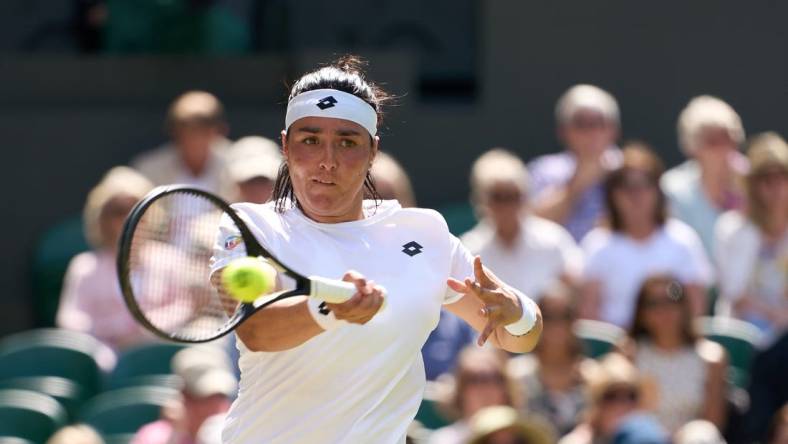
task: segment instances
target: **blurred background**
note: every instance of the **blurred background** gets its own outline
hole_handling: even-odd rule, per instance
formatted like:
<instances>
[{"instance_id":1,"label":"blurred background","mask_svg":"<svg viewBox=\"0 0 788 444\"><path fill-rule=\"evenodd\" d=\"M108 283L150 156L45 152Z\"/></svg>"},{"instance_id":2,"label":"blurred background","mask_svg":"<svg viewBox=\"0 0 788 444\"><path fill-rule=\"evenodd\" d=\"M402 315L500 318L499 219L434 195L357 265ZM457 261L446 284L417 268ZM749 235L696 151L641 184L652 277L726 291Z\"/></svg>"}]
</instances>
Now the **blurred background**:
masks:
<instances>
[{"instance_id":1,"label":"blurred background","mask_svg":"<svg viewBox=\"0 0 788 444\"><path fill-rule=\"evenodd\" d=\"M232 142L252 134L279 141L290 85L304 73L349 52L369 61L368 77L397 97L380 129L381 148L397 160L409 177L418 206L439 209L458 237L476 225L478 216L493 216L478 193L488 188L472 189L471 168L477 158L490 149L501 146L528 164L535 188L514 190L535 199L546 166L533 163L542 156L574 150L560 134L563 123L556 115L556 103L574 84L594 84L617 100L618 118L606 122L620 129L611 148L633 139L648 144L669 169L685 161L691 150L681 146L677 132L678 116L694 96L711 95L723 99L741 119L742 139L738 141L728 123L717 125L731 135L732 150L746 152L744 138L766 131L788 136L788 97L788 3L772 0L753 2L714 0L652 2L608 1L527 2L512 0L380 0L375 2L288 0L0 0L0 131L6 154L0 165L0 190L4 216L0 221L8 258L0 271L0 336L55 325L66 268L74 256L93 247L83 233L83 212L88 194L113 166L138 164L141 155L173 139L173 101L190 89L210 92L222 103L221 134ZM745 324L744 351L730 362L740 374L728 375L730 411L738 412L727 424L726 437L736 443L736 418L745 415L750 362L758 345L757 334L770 334L769 346L785 331L786 320L773 331ZM620 343L626 331L582 322L573 332L584 338L587 356L596 358ZM585 272L575 270L568 292L589 295L589 282L604 280L604 264L585 242ZM712 315L720 281L707 277L701 288L711 299L696 315ZM445 426L450 415L435 413L427 403L419 418L431 427ZM455 332L448 335L458 348L432 379L452 371L462 344ZM706 265L721 270L708 241L713 233L701 231ZM579 245L584 234L542 208L534 212L565 225ZM726 329L709 316L704 322L706 337ZM788 263L772 274L784 293ZM786 258L785 231L777 236L777 258ZM514 362L510 371L524 379L522 363ZM724 209L744 209L744 204L718 207L715 217ZM586 315L580 306L571 319ZM469 248L478 238L465 236ZM726 421L711 421L724 430ZM178 350L166 349L167 359Z\"/></svg>"}]
</instances>

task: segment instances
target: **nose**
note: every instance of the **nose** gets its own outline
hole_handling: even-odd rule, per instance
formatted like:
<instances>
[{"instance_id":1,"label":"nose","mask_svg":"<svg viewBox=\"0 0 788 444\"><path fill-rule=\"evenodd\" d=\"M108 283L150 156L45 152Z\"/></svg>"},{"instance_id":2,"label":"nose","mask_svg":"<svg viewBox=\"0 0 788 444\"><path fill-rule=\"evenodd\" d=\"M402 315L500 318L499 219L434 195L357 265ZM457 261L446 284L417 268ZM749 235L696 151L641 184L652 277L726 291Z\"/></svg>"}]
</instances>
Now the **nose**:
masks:
<instances>
[{"instance_id":1,"label":"nose","mask_svg":"<svg viewBox=\"0 0 788 444\"><path fill-rule=\"evenodd\" d=\"M320 169L329 171L336 170L337 167L336 150L333 145L327 144L324 149L322 157L319 165Z\"/></svg>"}]
</instances>

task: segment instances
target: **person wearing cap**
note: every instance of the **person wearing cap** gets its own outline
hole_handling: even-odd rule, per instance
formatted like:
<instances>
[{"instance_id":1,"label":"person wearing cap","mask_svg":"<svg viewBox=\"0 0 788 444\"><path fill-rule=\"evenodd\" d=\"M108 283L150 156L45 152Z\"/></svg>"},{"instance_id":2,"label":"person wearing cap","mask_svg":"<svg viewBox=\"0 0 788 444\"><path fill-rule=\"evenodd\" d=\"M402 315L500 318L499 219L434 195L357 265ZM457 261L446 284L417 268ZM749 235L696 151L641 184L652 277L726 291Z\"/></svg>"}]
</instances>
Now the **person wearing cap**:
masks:
<instances>
[{"instance_id":1,"label":"person wearing cap","mask_svg":"<svg viewBox=\"0 0 788 444\"><path fill-rule=\"evenodd\" d=\"M200 345L186 348L176 353L171 362L172 372L179 377L181 382L181 399L164 409L162 419L146 425L139 430L132 441L132 444L197 444L200 430L206 420L227 411L237 390L237 382L230 369L227 357L221 349L212 345Z\"/></svg>"},{"instance_id":2,"label":"person wearing cap","mask_svg":"<svg viewBox=\"0 0 788 444\"><path fill-rule=\"evenodd\" d=\"M679 146L688 160L666 172L661 180L660 186L667 197L672 216L686 223L698 233L708 256L713 256L715 221L726 210L743 208L745 200L738 178L746 172L747 161L738 150L744 142L745 134L740 117L730 105L716 97L704 95L692 99L679 115L677 127Z\"/></svg>"},{"instance_id":3,"label":"person wearing cap","mask_svg":"<svg viewBox=\"0 0 788 444\"><path fill-rule=\"evenodd\" d=\"M171 140L158 148L138 155L131 162L131 166L138 170L157 186L174 183L186 184L206 189L219 195L226 199L232 199L235 194L235 186L228 174L225 155L230 143L226 138L227 128L222 104L213 94L203 91L188 91L174 100L170 106L166 118L166 128Z\"/></svg>"},{"instance_id":4,"label":"person wearing cap","mask_svg":"<svg viewBox=\"0 0 788 444\"><path fill-rule=\"evenodd\" d=\"M229 175L238 188L238 202L265 203L270 199L277 173L282 161L281 150L278 144L272 140L258 136L247 136L236 141L227 152Z\"/></svg>"},{"instance_id":5,"label":"person wearing cap","mask_svg":"<svg viewBox=\"0 0 788 444\"><path fill-rule=\"evenodd\" d=\"M564 152L538 157L529 164L532 181L532 192L533 206L536 214L561 224L570 232L576 241L580 241L586 233L592 229L604 213L604 196L602 184L606 174L620 163L620 153L615 144L620 132L620 121L618 104L612 95L597 86L583 84L570 87L558 101L555 111L559 141L565 146Z\"/></svg>"},{"instance_id":6,"label":"person wearing cap","mask_svg":"<svg viewBox=\"0 0 788 444\"><path fill-rule=\"evenodd\" d=\"M323 303L316 297L298 296L281 300L255 312L235 329L240 356L241 390L228 413L222 439L228 444L285 443L402 443L423 399L426 382L421 349L444 307L480 332L478 342L513 352L529 352L537 344L541 330L540 310L528 296L497 278L450 233L443 217L432 209L404 208L396 201L379 199L369 171L380 147L379 120L388 95L373 83L366 80L358 58L347 57L303 75L291 88L281 138L285 161L279 171L271 202L262 205L239 203L233 206L263 247L299 273L345 280L356 290L350 299L341 303ZM236 226L227 220L219 226L210 269L216 283L229 262L247 254L241 249L228 248L223 240L240 235Z\"/></svg>"},{"instance_id":7,"label":"person wearing cap","mask_svg":"<svg viewBox=\"0 0 788 444\"><path fill-rule=\"evenodd\" d=\"M752 138L747 154L750 162L750 170L746 177L745 186L749 201L747 211L731 211L721 216L715 228L716 236L716 259L719 270L719 284L721 301L728 306L734 316L755 324L766 334L768 342L780 336L788 327L788 145L782 137L770 131Z\"/></svg>"},{"instance_id":8,"label":"person wearing cap","mask_svg":"<svg viewBox=\"0 0 788 444\"><path fill-rule=\"evenodd\" d=\"M479 410L470 420L471 437L468 444L552 444L556 442L555 433L549 424L537 416L524 417L520 416L517 410L509 406L491 406Z\"/></svg>"}]
</instances>

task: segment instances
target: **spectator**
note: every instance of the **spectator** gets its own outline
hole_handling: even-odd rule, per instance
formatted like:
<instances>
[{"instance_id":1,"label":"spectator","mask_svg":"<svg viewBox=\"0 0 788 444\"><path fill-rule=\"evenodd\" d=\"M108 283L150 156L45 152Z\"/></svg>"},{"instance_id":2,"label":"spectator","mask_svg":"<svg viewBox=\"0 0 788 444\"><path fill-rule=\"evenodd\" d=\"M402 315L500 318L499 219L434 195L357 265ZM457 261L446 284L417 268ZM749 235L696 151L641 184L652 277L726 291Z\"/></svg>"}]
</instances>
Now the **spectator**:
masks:
<instances>
[{"instance_id":1,"label":"spectator","mask_svg":"<svg viewBox=\"0 0 788 444\"><path fill-rule=\"evenodd\" d=\"M788 403L779 410L773 419L769 431L768 444L788 444Z\"/></svg>"},{"instance_id":2,"label":"spectator","mask_svg":"<svg viewBox=\"0 0 788 444\"><path fill-rule=\"evenodd\" d=\"M746 186L749 204L746 212L732 211L721 216L716 227L720 293L723 304L732 306L733 315L757 325L765 334L767 342L772 341L788 328L788 232L788 144L776 133L766 133L753 138L748 152L751 168L746 180Z\"/></svg>"},{"instance_id":3,"label":"spectator","mask_svg":"<svg viewBox=\"0 0 788 444\"><path fill-rule=\"evenodd\" d=\"M237 381L231 372L226 357L220 348L205 345L187 348L178 352L173 358L172 367L175 374L182 380L181 399L163 412L163 418L142 427L134 437L131 444L196 444L203 423L218 414L224 413L229 409L231 397L236 395Z\"/></svg>"},{"instance_id":4,"label":"spectator","mask_svg":"<svg viewBox=\"0 0 788 444\"><path fill-rule=\"evenodd\" d=\"M178 97L171 105L167 114L166 125L171 141L152 151L141 154L132 161L132 165L156 185L175 183L182 183L200 187L219 194L226 199L234 199L235 186L228 174L225 156L230 142L224 137L228 129L224 119L223 106L216 97L205 91L189 91Z\"/></svg>"},{"instance_id":5,"label":"spectator","mask_svg":"<svg viewBox=\"0 0 788 444\"><path fill-rule=\"evenodd\" d=\"M409 177L397 160L393 157L385 152L379 151L372 165L371 174L380 197L385 200L394 199L398 200L401 206L406 208L416 206L416 201Z\"/></svg>"},{"instance_id":6,"label":"spectator","mask_svg":"<svg viewBox=\"0 0 788 444\"><path fill-rule=\"evenodd\" d=\"M278 170L282 162L281 150L278 144L272 140L257 136L250 136L239 139L230 147L228 154L228 165L230 177L238 187L239 202L265 203L270 199L272 190L277 177Z\"/></svg>"},{"instance_id":7,"label":"spectator","mask_svg":"<svg viewBox=\"0 0 788 444\"><path fill-rule=\"evenodd\" d=\"M469 444L551 444L556 441L555 434L549 424L536 417L521 417L516 409L508 406L494 406L483 408L472 417L470 423L472 437Z\"/></svg>"},{"instance_id":8,"label":"spectator","mask_svg":"<svg viewBox=\"0 0 788 444\"><path fill-rule=\"evenodd\" d=\"M670 444L671 442L669 435L656 418L652 415L645 413L637 412L626 416L621 422L612 439L612 444Z\"/></svg>"},{"instance_id":9,"label":"spectator","mask_svg":"<svg viewBox=\"0 0 788 444\"><path fill-rule=\"evenodd\" d=\"M693 420L683 425L674 435L674 444L727 444L719 430L713 423L705 420Z\"/></svg>"},{"instance_id":10,"label":"spectator","mask_svg":"<svg viewBox=\"0 0 788 444\"><path fill-rule=\"evenodd\" d=\"M581 302L581 317L603 320L626 328L630 326L637 292L646 277L656 274L668 274L676 276L685 286L694 314L700 314L705 308L705 289L711 282L712 272L701 243L694 231L681 221L667 218L665 198L657 185L663 170L662 162L651 150L641 144L632 144L624 149L623 165L608 176L605 185L605 196L609 211L609 227L598 227L588 234L582 244L586 254L585 280Z\"/></svg>"},{"instance_id":11,"label":"spectator","mask_svg":"<svg viewBox=\"0 0 788 444\"><path fill-rule=\"evenodd\" d=\"M466 442L471 436L469 421L474 414L484 407L504 405L513 407L517 407L516 396L513 383L506 372L505 363L506 356L494 349L469 346L460 353L454 379L454 387L447 403L446 408L459 417L457 421L434 432L429 440L430 444L452 444Z\"/></svg>"},{"instance_id":12,"label":"spectator","mask_svg":"<svg viewBox=\"0 0 788 444\"><path fill-rule=\"evenodd\" d=\"M616 101L608 92L591 85L576 85L569 89L559 100L556 107L556 117L559 141L565 146L565 152L539 157L532 162L529 169L533 178L533 201L536 214L562 224L578 242L597 222L604 212L603 181L608 172L616 167L620 161L620 153L615 145L620 131L619 109Z\"/></svg>"},{"instance_id":13,"label":"spectator","mask_svg":"<svg viewBox=\"0 0 788 444\"><path fill-rule=\"evenodd\" d=\"M780 409L788 403L788 354L788 332L785 332L776 342L756 356L751 367L750 384L748 390L750 401L750 407L745 416L742 431L742 437L737 441L746 442L768 442L767 433L770 423Z\"/></svg>"},{"instance_id":14,"label":"spectator","mask_svg":"<svg viewBox=\"0 0 788 444\"><path fill-rule=\"evenodd\" d=\"M523 355L512 358L509 362L509 372L520 385L520 392L525 394L526 414L536 413L547 419L561 436L571 431L581 419L580 414L585 406L585 383L580 372L586 360L580 340L574 333L573 325L577 315L570 288L557 281L545 291L539 301L543 324L543 333L539 344L533 354Z\"/></svg>"},{"instance_id":15,"label":"spectator","mask_svg":"<svg viewBox=\"0 0 788 444\"><path fill-rule=\"evenodd\" d=\"M745 200L737 184L737 177L746 170L746 161L737 150L744 141L745 134L740 117L727 103L715 97L702 96L692 99L679 116L678 127L679 145L689 160L667 172L659 183L668 199L672 216L691 226L699 235L708 255L713 255L714 222L722 212L730 209L741 208Z\"/></svg>"},{"instance_id":16,"label":"spectator","mask_svg":"<svg viewBox=\"0 0 788 444\"><path fill-rule=\"evenodd\" d=\"M471 174L471 199L481 220L479 224L460 238L472 253L483 257L487 266L495 270L499 277L532 297L538 297L552 281L562 278L573 281L579 277L582 266L581 252L569 234L559 225L530 213L528 206L528 173L525 165L515 154L502 149L493 149L480 156L473 166Z\"/></svg>"},{"instance_id":17,"label":"spectator","mask_svg":"<svg viewBox=\"0 0 788 444\"><path fill-rule=\"evenodd\" d=\"M76 425L72 425L61 428L47 440L46 444L104 444L104 440L102 438L93 428L87 425L80 424Z\"/></svg>"},{"instance_id":18,"label":"spectator","mask_svg":"<svg viewBox=\"0 0 788 444\"><path fill-rule=\"evenodd\" d=\"M698 337L694 329L691 308L681 285L670 276L654 276L647 279L641 287L637 299L633 324L629 334L634 346L634 361L643 377L656 391L656 416L667 430L674 434L683 424L695 419L706 419L719 428L723 428L727 414L725 397L726 387L727 360L725 351L719 344Z\"/></svg>"},{"instance_id":19,"label":"spectator","mask_svg":"<svg viewBox=\"0 0 788 444\"><path fill-rule=\"evenodd\" d=\"M584 444L609 443L626 417L635 412L643 405L643 395L640 377L636 368L622 355L615 353L609 353L598 362L589 362L583 367L584 376L587 380L588 388L587 394L589 403L586 411L585 418L574 430L560 440L558 444Z\"/></svg>"},{"instance_id":20,"label":"spectator","mask_svg":"<svg viewBox=\"0 0 788 444\"><path fill-rule=\"evenodd\" d=\"M152 187L151 183L138 173L128 167L114 167L88 195L83 214L86 237L94 250L78 254L70 262L65 275L56 321L57 327L87 332L117 351L150 338L130 315L119 288L116 267L117 246L124 221L132 208Z\"/></svg>"}]
</instances>

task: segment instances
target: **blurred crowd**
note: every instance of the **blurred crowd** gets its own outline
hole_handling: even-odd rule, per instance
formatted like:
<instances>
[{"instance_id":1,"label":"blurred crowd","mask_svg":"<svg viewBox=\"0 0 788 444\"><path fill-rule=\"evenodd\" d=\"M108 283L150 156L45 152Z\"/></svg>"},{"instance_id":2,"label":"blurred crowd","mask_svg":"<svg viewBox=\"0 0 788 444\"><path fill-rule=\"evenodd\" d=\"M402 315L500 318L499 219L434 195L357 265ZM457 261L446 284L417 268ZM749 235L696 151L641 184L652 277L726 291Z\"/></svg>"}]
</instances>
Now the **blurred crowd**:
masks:
<instances>
[{"instance_id":1,"label":"blurred crowd","mask_svg":"<svg viewBox=\"0 0 788 444\"><path fill-rule=\"evenodd\" d=\"M542 339L534 354L513 356L473 345L476 334L464 323L445 311L423 349L428 385L427 401L444 426L428 424L420 410L409 440L430 443L750 443L788 443L788 249L788 143L775 132L747 136L738 113L719 97L702 96L691 99L677 118L677 141L686 161L667 171L656 150L641 141L620 143L621 121L617 101L607 92L592 85L576 85L558 98L555 114L561 151L525 161L509 150L497 147L481 155L469 169L470 201L479 224L461 236L462 242L502 279L532 297L541 307L544 324ZM153 341L128 314L118 287L114 262L121 225L134 203L156 185L182 182L214 191L229 201L267 202L282 160L278 142L254 135L230 142L222 104L210 92L190 91L175 99L166 115L169 142L109 171L88 196L83 216L86 235L93 249L73 258L66 274L56 325L92 334L120 355L131 346ZM135 444L215 442L198 440L199 429L214 429L233 392L232 364L219 368L175 369L185 382L181 403L138 432ZM417 203L407 173L392 156L380 152L371 170L380 196L412 207ZM595 354L589 338L599 339L603 332L609 347ZM216 349L233 360L234 345L221 343ZM188 423L182 418L210 418L205 424ZM742 342L752 350L744 359L739 354ZM72 427L62 433L90 433L88 429ZM212 377L208 391L197 382Z\"/></svg>"}]
</instances>

